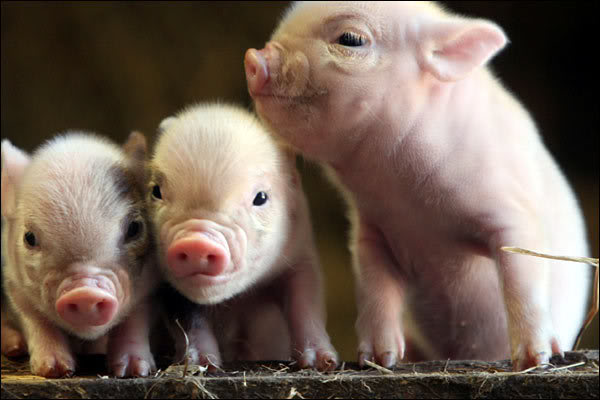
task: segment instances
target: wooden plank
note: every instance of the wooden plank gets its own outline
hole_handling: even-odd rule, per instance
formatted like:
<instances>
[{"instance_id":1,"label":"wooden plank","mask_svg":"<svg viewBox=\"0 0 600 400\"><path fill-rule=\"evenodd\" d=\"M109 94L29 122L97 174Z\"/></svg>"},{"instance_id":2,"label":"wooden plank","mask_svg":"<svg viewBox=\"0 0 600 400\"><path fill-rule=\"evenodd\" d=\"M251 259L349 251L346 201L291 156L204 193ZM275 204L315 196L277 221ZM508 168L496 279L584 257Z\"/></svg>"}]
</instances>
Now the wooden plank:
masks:
<instances>
[{"instance_id":1,"label":"wooden plank","mask_svg":"<svg viewBox=\"0 0 600 400\"><path fill-rule=\"evenodd\" d=\"M371 368L360 369L355 363L344 363L343 368L329 373L298 369L293 362L242 362L226 364L222 370L214 373L201 372L197 366L189 368L187 377L182 377L183 366L171 366L151 378L117 379L101 376L106 373L103 356L87 356L80 359L78 364L84 367L77 377L62 379L47 379L30 375L27 360L8 360L2 357L2 398L153 398L330 398L334 397L355 398L599 398L598 350L567 352L564 359L553 357L549 366L522 373L511 372L509 361L488 362L474 361L437 361L398 365L390 374Z\"/></svg>"}]
</instances>

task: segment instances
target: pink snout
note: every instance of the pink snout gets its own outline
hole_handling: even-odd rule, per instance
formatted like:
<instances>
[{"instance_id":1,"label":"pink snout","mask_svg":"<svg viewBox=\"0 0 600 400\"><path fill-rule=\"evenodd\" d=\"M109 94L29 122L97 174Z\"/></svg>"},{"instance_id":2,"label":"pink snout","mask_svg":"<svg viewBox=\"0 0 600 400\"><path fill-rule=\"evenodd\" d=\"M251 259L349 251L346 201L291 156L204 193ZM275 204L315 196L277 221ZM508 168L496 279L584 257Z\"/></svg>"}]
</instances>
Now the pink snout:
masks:
<instances>
[{"instance_id":1,"label":"pink snout","mask_svg":"<svg viewBox=\"0 0 600 400\"><path fill-rule=\"evenodd\" d=\"M167 251L167 262L175 277L180 278L187 277L199 274L210 276L218 276L223 272L229 263L230 257L228 250L208 236L201 233L180 239L171 244Z\"/></svg>"},{"instance_id":2,"label":"pink snout","mask_svg":"<svg viewBox=\"0 0 600 400\"><path fill-rule=\"evenodd\" d=\"M244 62L248 88L250 95L260 94L264 89L269 78L268 62L264 54L264 50L248 49L245 55Z\"/></svg>"},{"instance_id":3,"label":"pink snout","mask_svg":"<svg viewBox=\"0 0 600 400\"><path fill-rule=\"evenodd\" d=\"M85 286L76 288L65 293L59 297L55 304L56 310L62 319L74 326L80 327L89 326L102 326L110 322L116 314L118 307L118 302L116 298L105 290L98 288Z\"/></svg>"}]
</instances>

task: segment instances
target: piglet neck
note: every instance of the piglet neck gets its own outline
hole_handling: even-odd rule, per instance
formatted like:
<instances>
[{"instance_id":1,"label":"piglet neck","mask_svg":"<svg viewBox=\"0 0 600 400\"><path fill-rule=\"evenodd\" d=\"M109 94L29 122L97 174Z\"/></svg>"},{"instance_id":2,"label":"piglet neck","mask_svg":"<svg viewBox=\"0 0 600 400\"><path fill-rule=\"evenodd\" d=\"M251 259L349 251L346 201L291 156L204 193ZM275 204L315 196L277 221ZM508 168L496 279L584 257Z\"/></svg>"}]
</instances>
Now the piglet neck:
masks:
<instances>
[{"instance_id":1,"label":"piglet neck","mask_svg":"<svg viewBox=\"0 0 600 400\"><path fill-rule=\"evenodd\" d=\"M356 191L365 190L369 183L364 177L371 176L374 181L383 176L388 177L387 184L398 184L409 185L425 176L434 176L441 171L448 171L443 166L449 160L460 160L473 144L483 139L485 128L481 121L491 121L493 116L487 114L494 108L489 104L494 102L494 88L498 85L487 70L483 69L458 82L429 82L429 89L426 96L415 101L409 108L409 113L405 108L401 111L391 108L378 119L364 128L357 140L348 145L340 144L339 149L327 163L334 169L341 181Z\"/></svg>"}]
</instances>

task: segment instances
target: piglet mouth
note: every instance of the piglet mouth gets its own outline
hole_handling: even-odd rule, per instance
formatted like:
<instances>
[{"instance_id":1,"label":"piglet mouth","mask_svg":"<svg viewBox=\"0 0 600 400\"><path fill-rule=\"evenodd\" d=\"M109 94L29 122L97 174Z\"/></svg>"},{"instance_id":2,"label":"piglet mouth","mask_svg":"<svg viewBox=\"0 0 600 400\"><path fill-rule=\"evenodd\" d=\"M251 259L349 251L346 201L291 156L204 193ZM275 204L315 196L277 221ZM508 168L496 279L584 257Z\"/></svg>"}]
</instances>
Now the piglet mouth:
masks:
<instances>
[{"instance_id":1,"label":"piglet mouth","mask_svg":"<svg viewBox=\"0 0 600 400\"><path fill-rule=\"evenodd\" d=\"M208 276L204 274L199 272L200 273L194 273L182 278L178 278L179 282L184 285L193 288L210 287L222 285L228 282L233 278L232 274L227 274L216 276Z\"/></svg>"}]
</instances>

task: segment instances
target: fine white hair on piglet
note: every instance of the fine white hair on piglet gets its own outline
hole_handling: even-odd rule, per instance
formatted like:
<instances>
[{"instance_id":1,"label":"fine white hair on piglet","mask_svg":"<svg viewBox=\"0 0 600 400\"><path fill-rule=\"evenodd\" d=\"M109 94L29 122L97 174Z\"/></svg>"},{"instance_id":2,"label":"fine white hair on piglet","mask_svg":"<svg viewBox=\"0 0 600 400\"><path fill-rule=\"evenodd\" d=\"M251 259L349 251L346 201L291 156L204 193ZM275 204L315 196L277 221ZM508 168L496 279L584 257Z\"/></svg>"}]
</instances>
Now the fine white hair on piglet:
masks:
<instances>
[{"instance_id":1,"label":"fine white hair on piglet","mask_svg":"<svg viewBox=\"0 0 600 400\"><path fill-rule=\"evenodd\" d=\"M218 213L225 223L231 224L245 208L251 206L253 196L259 191L269 191L279 185L281 189L270 194L275 205L269 213L251 209L242 220L248 222L235 222L245 227L251 220L252 232L264 234L280 231L285 235L287 220L279 215L285 212L286 202L291 207L292 200L288 200L292 179L289 165L277 145L253 115L237 106L225 104L202 103L187 107L173 117L169 117L160 126L161 133L150 165L153 175L151 185L160 184L162 194L167 201L156 207L155 218L159 220L181 219L185 215L212 212ZM259 277L248 273L245 278L253 281ZM232 282L245 286L239 279ZM222 295L232 296L225 291L221 291ZM166 241L163 236L159 246Z\"/></svg>"},{"instance_id":2,"label":"fine white hair on piglet","mask_svg":"<svg viewBox=\"0 0 600 400\"><path fill-rule=\"evenodd\" d=\"M109 213L118 213L119 207L106 207L107 204L117 204L125 202L125 207L131 207L132 200L123 196L123 191L128 189L128 183L122 181L122 178L110 173L120 167L124 169L128 167L128 160L117 146L103 137L77 132L68 132L50 140L32 155L32 163L28 168L23 179L37 184L33 186L26 185L22 187L22 196L28 197L36 204L45 204L50 203L57 214L39 214L46 224L52 225L55 218L75 219L69 225L68 230L92 225L96 221L90 220L95 215ZM119 225L103 227L116 232L121 228ZM62 185L60 181L70 181L73 185ZM86 229L79 229L79 234L85 235ZM78 156L72 156L75 148ZM94 238L89 236L88 240L92 243ZM26 207L26 203L21 202L21 207Z\"/></svg>"},{"instance_id":3,"label":"fine white hair on piglet","mask_svg":"<svg viewBox=\"0 0 600 400\"><path fill-rule=\"evenodd\" d=\"M98 135L77 131L69 131L46 142L30 156L15 147L7 140L2 141L2 255L6 264L3 268L3 289L10 303L2 307L2 353L28 350L30 354L32 372L43 376L58 377L72 374L75 369L73 337L100 343L106 339L108 362L112 372L118 376L133 375L147 375L154 367L154 361L149 349L148 338L152 317L148 310L148 297L158 282L144 199L141 158L145 157L145 140L141 134L133 133L123 148Z\"/></svg>"},{"instance_id":4,"label":"fine white hair on piglet","mask_svg":"<svg viewBox=\"0 0 600 400\"><path fill-rule=\"evenodd\" d=\"M189 338L190 358L201 364L220 364L222 355L227 359L287 359L292 353L303 367L332 368L337 364L336 356L325 329L325 319L320 272L312 235L307 205L295 166L295 157L276 142L253 114L237 106L217 103L203 103L188 107L160 123L159 136L150 165L149 197L161 268L166 280L195 307L184 306L187 312L176 311ZM246 350L232 351L240 348L241 339ZM178 345L179 352L185 346Z\"/></svg>"},{"instance_id":5,"label":"fine white hair on piglet","mask_svg":"<svg viewBox=\"0 0 600 400\"><path fill-rule=\"evenodd\" d=\"M188 107L173 117L169 117L162 122L160 129L162 133L158 139L156 147L161 149L160 155L155 153L153 161L154 165L160 165L161 174L190 177L201 176L202 181L189 186L189 190L199 190L195 195L188 197L191 202L203 200L207 192L211 193L210 198L222 200L215 194L219 192L227 193L231 191L232 181L246 179L248 175L260 175L279 170L283 160L274 142L263 129L257 119L244 110L236 106L224 104L199 104ZM252 165L252 168L245 168L244 165ZM163 162L162 158L168 158L168 162ZM252 160L263 160L257 163Z\"/></svg>"}]
</instances>

